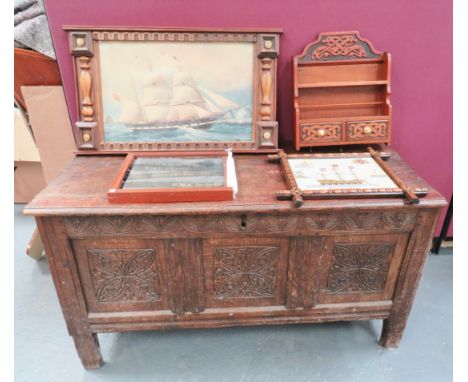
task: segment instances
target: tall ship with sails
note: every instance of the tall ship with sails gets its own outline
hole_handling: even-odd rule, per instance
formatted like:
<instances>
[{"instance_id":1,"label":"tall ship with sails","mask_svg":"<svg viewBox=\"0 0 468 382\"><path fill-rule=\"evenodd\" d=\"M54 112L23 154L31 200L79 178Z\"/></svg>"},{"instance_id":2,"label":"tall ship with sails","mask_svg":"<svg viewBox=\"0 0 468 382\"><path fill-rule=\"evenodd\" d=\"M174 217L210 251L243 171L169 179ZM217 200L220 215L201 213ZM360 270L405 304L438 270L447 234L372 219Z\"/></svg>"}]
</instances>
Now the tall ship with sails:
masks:
<instances>
[{"instance_id":1,"label":"tall ship with sails","mask_svg":"<svg viewBox=\"0 0 468 382\"><path fill-rule=\"evenodd\" d=\"M117 121L124 124L133 131L148 130L168 130L185 128L198 129L208 129L215 123L232 124L245 124L251 122L251 117L245 107L230 100L223 96L198 85L187 71L180 71L173 73L169 84L161 74L151 71L144 76L141 95L138 95L134 85L134 98L122 97L117 94L113 94L114 99L122 104L122 111Z\"/></svg>"}]
</instances>

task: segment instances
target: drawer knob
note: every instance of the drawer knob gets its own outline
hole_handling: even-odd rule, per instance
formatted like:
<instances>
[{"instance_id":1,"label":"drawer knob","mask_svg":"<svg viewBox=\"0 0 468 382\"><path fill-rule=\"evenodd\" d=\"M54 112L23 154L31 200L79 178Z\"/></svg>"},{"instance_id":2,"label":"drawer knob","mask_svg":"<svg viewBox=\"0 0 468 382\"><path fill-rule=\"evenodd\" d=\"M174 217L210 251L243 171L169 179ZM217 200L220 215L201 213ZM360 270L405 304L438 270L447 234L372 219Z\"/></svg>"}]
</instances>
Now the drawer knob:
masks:
<instances>
[{"instance_id":1,"label":"drawer knob","mask_svg":"<svg viewBox=\"0 0 468 382\"><path fill-rule=\"evenodd\" d=\"M319 129L318 131L318 135L321 137L325 136L325 130L323 129Z\"/></svg>"},{"instance_id":2,"label":"drawer knob","mask_svg":"<svg viewBox=\"0 0 468 382\"><path fill-rule=\"evenodd\" d=\"M372 128L369 126L365 126L364 131L364 133L368 135L372 133Z\"/></svg>"}]
</instances>

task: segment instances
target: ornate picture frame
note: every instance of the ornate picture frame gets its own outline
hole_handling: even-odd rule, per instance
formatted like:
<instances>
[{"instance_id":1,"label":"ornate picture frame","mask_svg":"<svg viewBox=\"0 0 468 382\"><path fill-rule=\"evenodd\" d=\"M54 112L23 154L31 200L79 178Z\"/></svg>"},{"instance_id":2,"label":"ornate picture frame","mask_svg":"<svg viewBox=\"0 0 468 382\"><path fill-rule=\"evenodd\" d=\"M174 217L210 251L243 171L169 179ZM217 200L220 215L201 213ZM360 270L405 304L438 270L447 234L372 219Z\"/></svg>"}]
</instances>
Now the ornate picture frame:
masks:
<instances>
[{"instance_id":1,"label":"ornate picture frame","mask_svg":"<svg viewBox=\"0 0 468 382\"><path fill-rule=\"evenodd\" d=\"M279 29L223 29L169 28L87 27L65 26L64 30L68 31L70 50L74 62L79 120L75 124L78 148L82 152L125 152L185 150L189 151L231 149L235 152L277 151L278 125L276 118L276 83L277 59L279 52ZM131 106L141 111L138 115L134 111L129 124L127 112L124 125L144 138L125 139L130 135L121 134L122 142L106 133L106 123L113 123L117 112L106 106L103 100L103 91L110 93L120 102L122 97L106 87L114 81L103 82L103 61L114 62L129 60L127 50L118 55L119 47L133 47L141 53L147 45L152 48L144 59L157 63L162 60L154 55L167 55L179 69L192 59L187 50L182 49L180 54L172 54L179 45L197 44L206 56L206 65L199 65L200 73L204 70L219 71L219 77L229 75L227 65L216 66L216 59L222 60L231 47L250 47L242 53L231 56L231 60L243 60L251 51L251 72L244 76L251 78L251 87L242 101L250 97L251 103L242 102L228 110L220 108L218 103L213 106L213 98L207 99L201 85L195 79L196 75L187 74L182 83L185 87L189 81L192 87L182 101L179 88L177 102L172 98L161 101L160 82L152 82L152 97L142 93L143 80L136 84ZM223 90L221 84L215 89L205 90L213 97L226 100L225 103L236 104L235 100L218 93ZM154 107L150 118L144 109L148 103L148 97L152 98L154 104L159 104L156 119ZM221 124L227 138L218 131L216 138L209 133ZM169 139L167 132L180 133L181 129L189 134ZM174 88L179 84L176 80L168 80L170 91L175 94ZM247 118L243 119L234 112L247 110ZM250 129L240 137L236 133L249 125ZM163 129L164 138L151 138ZM122 92L127 99L134 90ZM233 71L232 75L237 78L240 72ZM118 75L116 81L125 81ZM205 101L213 107L205 106ZM162 108L165 115L161 117Z\"/></svg>"},{"instance_id":2,"label":"ornate picture frame","mask_svg":"<svg viewBox=\"0 0 468 382\"><path fill-rule=\"evenodd\" d=\"M277 192L277 200L292 200L297 208L307 199L347 197L345 198L388 196L386 197L405 196L410 204L419 204L419 196L427 195L427 188L414 189L407 186L402 181L384 161L389 157L387 153L380 153L368 146L368 152L297 154L286 154L281 149L277 155L269 155L269 161L274 163L280 162L289 190L282 190ZM297 165L294 161L301 162Z\"/></svg>"}]
</instances>

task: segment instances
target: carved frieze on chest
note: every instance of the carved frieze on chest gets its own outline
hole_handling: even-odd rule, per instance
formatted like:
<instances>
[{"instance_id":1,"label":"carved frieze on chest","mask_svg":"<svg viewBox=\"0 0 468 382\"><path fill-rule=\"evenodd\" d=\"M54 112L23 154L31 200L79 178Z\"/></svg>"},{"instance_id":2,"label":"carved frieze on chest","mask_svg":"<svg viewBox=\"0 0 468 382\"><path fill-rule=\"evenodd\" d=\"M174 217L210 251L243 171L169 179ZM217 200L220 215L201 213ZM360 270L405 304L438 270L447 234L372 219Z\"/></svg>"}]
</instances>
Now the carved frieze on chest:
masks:
<instances>
[{"instance_id":1,"label":"carved frieze on chest","mask_svg":"<svg viewBox=\"0 0 468 382\"><path fill-rule=\"evenodd\" d=\"M143 236L157 234L161 237L172 236L179 234L187 235L245 233L261 233L286 234L292 232L301 232L356 231L366 230L379 231L383 229L394 230L409 230L413 228L417 212L413 211L399 211L344 212L340 213L318 212L312 212L304 214L282 215L257 214L240 216L230 215L178 216L98 216L69 217L64 218L67 229L69 235L74 237L87 236L104 236L109 235L118 236L139 235Z\"/></svg>"}]
</instances>

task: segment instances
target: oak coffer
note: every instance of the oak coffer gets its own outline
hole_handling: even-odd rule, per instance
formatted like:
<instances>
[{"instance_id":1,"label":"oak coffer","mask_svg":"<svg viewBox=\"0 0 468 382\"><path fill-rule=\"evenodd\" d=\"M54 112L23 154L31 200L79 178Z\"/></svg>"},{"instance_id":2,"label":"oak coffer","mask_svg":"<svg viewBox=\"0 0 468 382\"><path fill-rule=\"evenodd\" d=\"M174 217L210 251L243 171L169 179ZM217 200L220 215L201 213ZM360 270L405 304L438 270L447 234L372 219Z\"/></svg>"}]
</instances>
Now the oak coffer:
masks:
<instances>
[{"instance_id":1,"label":"oak coffer","mask_svg":"<svg viewBox=\"0 0 468 382\"><path fill-rule=\"evenodd\" d=\"M287 187L279 164L268 163L267 155L237 155L235 159L239 190L235 200L216 202L110 204L107 197L108 187L124 160L125 156L77 156L63 172L26 207L25 213L36 217L57 292L69 332L73 338L79 355L86 368L97 368L103 364L96 333L177 328L197 328L355 320L384 319L384 324L380 343L388 348L398 346L407 320L433 233L439 211L445 204L443 197L430 187L400 160L397 153L392 152L387 165L411 188L428 188L428 194L413 206L403 197L308 200L298 209L289 201L277 201L275 192Z\"/></svg>"}]
</instances>

